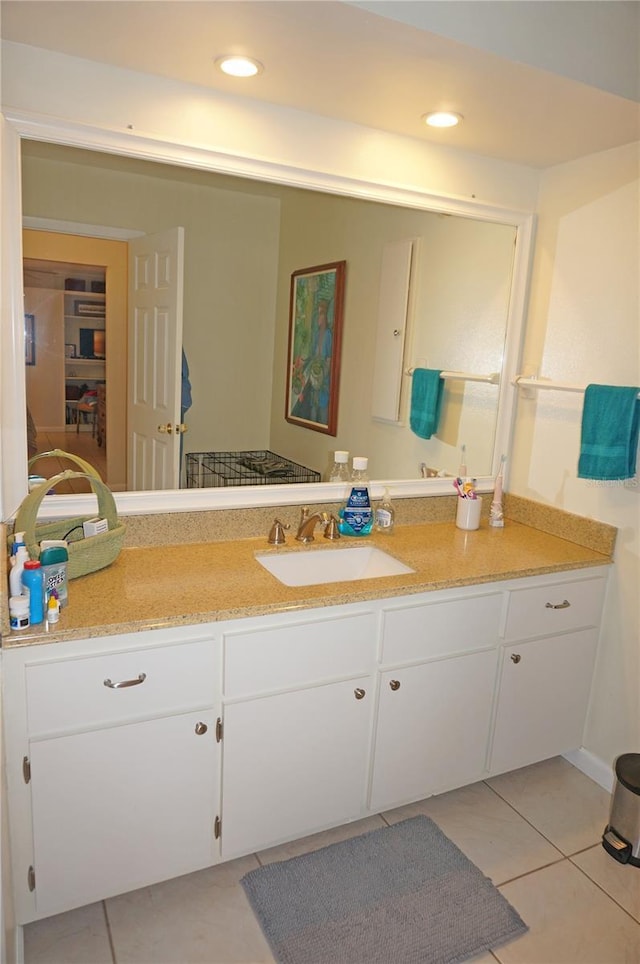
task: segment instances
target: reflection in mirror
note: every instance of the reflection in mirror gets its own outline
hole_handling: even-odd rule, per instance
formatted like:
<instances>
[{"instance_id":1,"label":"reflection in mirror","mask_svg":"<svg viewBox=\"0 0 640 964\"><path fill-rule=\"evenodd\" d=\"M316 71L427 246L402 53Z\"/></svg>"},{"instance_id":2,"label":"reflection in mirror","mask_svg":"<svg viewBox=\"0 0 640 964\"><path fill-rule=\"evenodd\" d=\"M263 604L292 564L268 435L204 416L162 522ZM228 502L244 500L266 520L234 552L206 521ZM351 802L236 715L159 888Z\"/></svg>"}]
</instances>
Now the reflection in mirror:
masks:
<instances>
[{"instance_id":1,"label":"reflection in mirror","mask_svg":"<svg viewBox=\"0 0 640 964\"><path fill-rule=\"evenodd\" d=\"M185 229L183 342L189 364L192 395L184 453L267 449L324 475L334 448L368 456L371 478L419 479L422 465L451 474L458 472L461 445L466 445L468 473L479 476L491 474L501 386L447 378L438 434L427 441L412 434L408 424L412 376L405 373L414 366L482 374L502 372L516 232L515 226L238 178L221 174L27 141L23 143L23 215L121 229L140 235L181 224ZM337 437L331 438L288 423L284 419L290 274L305 267L343 260L347 262ZM385 244L414 239L398 421L372 418L381 261ZM107 395L123 394L125 345L110 335L107 317ZM108 447L126 446L124 418L108 411ZM113 489L123 488L123 477L107 478Z\"/></svg>"}]
</instances>

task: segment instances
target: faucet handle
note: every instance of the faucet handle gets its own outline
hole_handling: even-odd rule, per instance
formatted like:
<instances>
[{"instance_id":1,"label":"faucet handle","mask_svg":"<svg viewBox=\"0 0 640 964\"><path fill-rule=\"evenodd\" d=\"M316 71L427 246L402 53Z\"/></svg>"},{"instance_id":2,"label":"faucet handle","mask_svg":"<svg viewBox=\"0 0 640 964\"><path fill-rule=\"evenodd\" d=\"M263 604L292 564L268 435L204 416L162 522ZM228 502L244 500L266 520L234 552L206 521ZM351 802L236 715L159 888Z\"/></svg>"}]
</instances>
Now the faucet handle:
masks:
<instances>
[{"instance_id":1,"label":"faucet handle","mask_svg":"<svg viewBox=\"0 0 640 964\"><path fill-rule=\"evenodd\" d=\"M338 525L338 521L334 515L329 515L325 520L324 538L334 541L342 537Z\"/></svg>"},{"instance_id":2,"label":"faucet handle","mask_svg":"<svg viewBox=\"0 0 640 964\"><path fill-rule=\"evenodd\" d=\"M268 540L268 544L273 545L281 545L285 544L286 539L284 530L288 530L291 525L282 523L279 519L274 519L273 525L269 533Z\"/></svg>"}]
</instances>

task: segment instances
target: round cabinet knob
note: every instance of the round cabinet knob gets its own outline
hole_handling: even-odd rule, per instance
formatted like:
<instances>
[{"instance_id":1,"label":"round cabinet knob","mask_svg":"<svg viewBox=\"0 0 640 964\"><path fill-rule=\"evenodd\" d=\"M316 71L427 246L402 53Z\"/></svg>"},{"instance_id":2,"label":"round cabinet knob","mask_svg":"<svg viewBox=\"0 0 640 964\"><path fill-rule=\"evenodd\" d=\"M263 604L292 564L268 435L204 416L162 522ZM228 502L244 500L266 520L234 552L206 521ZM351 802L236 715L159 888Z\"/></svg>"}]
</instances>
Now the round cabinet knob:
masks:
<instances>
[{"instance_id":1,"label":"round cabinet knob","mask_svg":"<svg viewBox=\"0 0 640 964\"><path fill-rule=\"evenodd\" d=\"M392 691L396 691L400 688L401 684L400 681L394 679L390 681L389 685Z\"/></svg>"},{"instance_id":2,"label":"round cabinet knob","mask_svg":"<svg viewBox=\"0 0 640 964\"><path fill-rule=\"evenodd\" d=\"M197 722L195 726L195 731L196 735L203 735L207 733L208 728L206 724L202 722Z\"/></svg>"},{"instance_id":3,"label":"round cabinet knob","mask_svg":"<svg viewBox=\"0 0 640 964\"><path fill-rule=\"evenodd\" d=\"M515 664L517 664L521 661L521 657L522 658L520 654L514 654L516 653L513 654L512 653L510 657L511 661Z\"/></svg>"},{"instance_id":4,"label":"round cabinet knob","mask_svg":"<svg viewBox=\"0 0 640 964\"><path fill-rule=\"evenodd\" d=\"M354 691L355 698L358 700L362 700L365 696L366 695L366 691L364 689L360 688L356 688Z\"/></svg>"}]
</instances>

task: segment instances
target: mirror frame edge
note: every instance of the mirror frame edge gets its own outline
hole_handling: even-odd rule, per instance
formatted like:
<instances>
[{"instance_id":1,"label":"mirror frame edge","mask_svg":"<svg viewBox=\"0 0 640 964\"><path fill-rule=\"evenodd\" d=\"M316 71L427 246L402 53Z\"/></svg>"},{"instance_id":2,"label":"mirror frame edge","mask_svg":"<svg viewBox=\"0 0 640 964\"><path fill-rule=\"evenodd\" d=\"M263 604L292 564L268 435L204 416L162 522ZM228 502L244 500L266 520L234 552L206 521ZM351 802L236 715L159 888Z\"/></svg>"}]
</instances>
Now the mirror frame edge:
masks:
<instances>
[{"instance_id":1,"label":"mirror frame edge","mask_svg":"<svg viewBox=\"0 0 640 964\"><path fill-rule=\"evenodd\" d=\"M0 444L3 465L0 508L1 519L11 519L27 492L27 471L18 467L27 463L26 431L22 429L26 404L24 369L17 362L24 357L24 334L22 322L22 224L20 147L25 138L255 179L397 205L510 224L516 228L516 239L491 475L478 478L479 492L491 491L502 453L509 453L518 391L514 384L522 351L532 257L535 212L510 209L455 196L439 195L367 181L174 143L139 135L68 123L26 112L8 112L4 114L2 132L2 317L14 319L0 330L0 342L3 347L0 374L3 420ZM244 508L274 505L340 501L344 487L326 482L302 485L287 485L284 499L282 485L113 493L120 515ZM378 498L386 487L397 498L451 495L451 484L447 479L372 480L372 494ZM88 511L93 495L45 497L42 513L50 519ZM13 390L9 391L9 373Z\"/></svg>"}]
</instances>

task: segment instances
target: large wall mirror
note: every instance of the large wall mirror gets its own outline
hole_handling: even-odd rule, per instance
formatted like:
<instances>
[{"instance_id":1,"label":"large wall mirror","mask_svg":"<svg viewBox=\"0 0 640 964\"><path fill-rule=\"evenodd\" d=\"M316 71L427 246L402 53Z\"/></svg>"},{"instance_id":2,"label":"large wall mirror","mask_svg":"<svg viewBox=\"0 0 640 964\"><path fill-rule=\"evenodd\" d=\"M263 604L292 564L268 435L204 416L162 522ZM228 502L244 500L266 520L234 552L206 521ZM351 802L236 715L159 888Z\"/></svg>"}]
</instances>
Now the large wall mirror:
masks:
<instances>
[{"instance_id":1,"label":"large wall mirror","mask_svg":"<svg viewBox=\"0 0 640 964\"><path fill-rule=\"evenodd\" d=\"M143 159L148 150L133 137L126 152L111 153L96 133L91 151L68 144L20 141L25 224L70 222L144 235L180 224L185 236L183 342L189 364L192 398L183 445L185 453L268 450L324 474L334 448L369 457L372 479L390 481L397 495L448 493L465 444L468 471L488 486L503 452L507 454L515 394L512 382L518 363L531 239L531 217L527 214L340 180L307 175L303 189L275 169L259 179L216 170L216 161L191 169L176 149L172 164ZM284 419L290 276L304 267L346 260L346 281L338 425L335 438L288 423ZM372 417L382 257L386 245L413 240L409 310L398 421ZM267 485L116 494L121 512L333 500L331 485ZM412 367L417 365L467 373L492 380L447 379L439 433L428 441L415 436L408 427ZM66 512L84 497L51 496L49 512ZM108 341L106 352L127 350ZM424 478L424 467L442 477ZM119 491L123 480L107 479Z\"/></svg>"}]
</instances>

